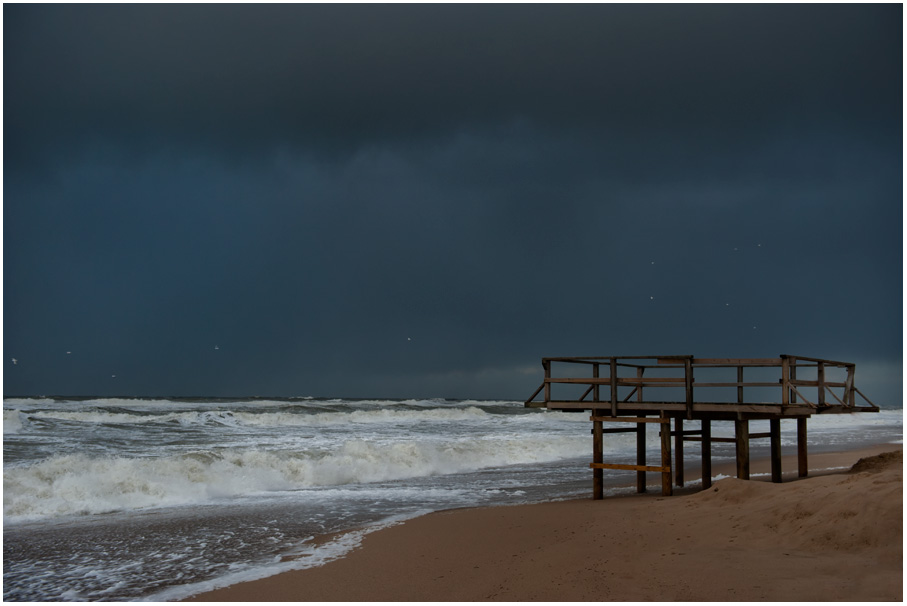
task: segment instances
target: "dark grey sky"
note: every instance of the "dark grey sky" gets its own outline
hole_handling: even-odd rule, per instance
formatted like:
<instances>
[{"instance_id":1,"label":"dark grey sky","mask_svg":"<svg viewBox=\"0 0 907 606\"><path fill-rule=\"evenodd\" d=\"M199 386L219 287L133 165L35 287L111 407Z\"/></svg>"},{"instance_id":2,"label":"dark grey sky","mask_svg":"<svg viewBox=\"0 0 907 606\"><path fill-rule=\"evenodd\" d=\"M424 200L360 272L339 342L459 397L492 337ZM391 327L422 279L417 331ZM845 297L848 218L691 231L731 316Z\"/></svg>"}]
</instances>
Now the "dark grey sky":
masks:
<instances>
[{"instance_id":1,"label":"dark grey sky","mask_svg":"<svg viewBox=\"0 0 907 606\"><path fill-rule=\"evenodd\" d=\"M746 357L788 353L854 361L861 390L885 404L900 398L902 342L902 5L29 5L5 4L4 16L4 394L413 396L525 398L540 382L541 356L651 354Z\"/></svg>"}]
</instances>

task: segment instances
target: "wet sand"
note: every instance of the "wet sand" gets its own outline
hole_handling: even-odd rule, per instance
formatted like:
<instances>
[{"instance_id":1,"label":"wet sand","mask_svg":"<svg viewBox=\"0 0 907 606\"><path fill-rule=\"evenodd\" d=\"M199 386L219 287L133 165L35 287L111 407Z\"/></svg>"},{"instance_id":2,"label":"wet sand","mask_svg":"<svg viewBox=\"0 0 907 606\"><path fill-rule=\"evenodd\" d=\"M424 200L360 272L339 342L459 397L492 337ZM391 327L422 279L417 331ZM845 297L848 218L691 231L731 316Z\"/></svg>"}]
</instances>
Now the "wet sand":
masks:
<instances>
[{"instance_id":1,"label":"wet sand","mask_svg":"<svg viewBox=\"0 0 907 606\"><path fill-rule=\"evenodd\" d=\"M343 558L317 568L289 572L196 595L189 601L665 601L672 600L733 601L902 601L902 446L885 444L856 451L810 455L810 478L796 478L796 457L784 458L784 484L772 484L765 475L746 482L732 478L716 481L710 489L686 488L667 498L658 493L513 506L453 510L434 513L366 535L361 546ZM768 460L755 460L751 474L769 473ZM722 467L714 472L733 476L733 468Z\"/></svg>"}]
</instances>

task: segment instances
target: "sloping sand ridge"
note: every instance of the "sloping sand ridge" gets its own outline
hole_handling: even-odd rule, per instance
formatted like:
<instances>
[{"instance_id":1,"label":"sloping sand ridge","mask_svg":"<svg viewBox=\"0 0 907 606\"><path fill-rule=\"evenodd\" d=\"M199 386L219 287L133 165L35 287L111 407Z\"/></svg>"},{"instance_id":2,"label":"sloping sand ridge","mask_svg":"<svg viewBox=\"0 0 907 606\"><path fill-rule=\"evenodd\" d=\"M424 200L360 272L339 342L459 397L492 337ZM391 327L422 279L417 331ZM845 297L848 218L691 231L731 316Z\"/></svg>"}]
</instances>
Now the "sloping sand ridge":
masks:
<instances>
[{"instance_id":1,"label":"sloping sand ridge","mask_svg":"<svg viewBox=\"0 0 907 606\"><path fill-rule=\"evenodd\" d=\"M457 601L500 600L511 601L698 600L847 601L902 600L902 452L889 444L865 452L815 456L811 464L845 470L779 484L731 479L719 480L709 490L665 498L654 495L589 499L519 506L437 512L366 536L362 546L344 558L318 568L291 572L202 594L194 599L206 601L405 601Z\"/></svg>"}]
</instances>

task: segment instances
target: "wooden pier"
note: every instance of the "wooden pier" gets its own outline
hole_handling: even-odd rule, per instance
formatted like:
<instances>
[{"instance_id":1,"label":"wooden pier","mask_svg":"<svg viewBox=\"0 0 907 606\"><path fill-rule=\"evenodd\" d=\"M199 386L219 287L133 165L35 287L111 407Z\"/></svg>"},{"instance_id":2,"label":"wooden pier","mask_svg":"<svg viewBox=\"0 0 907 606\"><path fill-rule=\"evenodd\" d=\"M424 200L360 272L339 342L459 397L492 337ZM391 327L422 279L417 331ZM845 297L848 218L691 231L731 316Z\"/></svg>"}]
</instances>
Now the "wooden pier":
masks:
<instances>
[{"instance_id":1,"label":"wooden pier","mask_svg":"<svg viewBox=\"0 0 907 606\"><path fill-rule=\"evenodd\" d=\"M749 444L754 439L769 439L772 482L782 482L780 424L783 419L797 421L798 475L804 477L808 475L807 420L813 415L880 411L854 384L855 364L801 356L783 355L777 358L696 358L690 355L660 356L561 357L543 358L544 381L524 406L576 412L591 411L593 442L593 499L603 499L603 470L636 471L638 492L646 492L646 472L661 473L663 495L672 495L673 485L684 486L683 449L685 441L701 442L702 488L711 487L711 444L723 442L735 443L737 478L749 479ZM636 433L637 453L635 464L603 462L603 435L624 432ZM646 464L646 424L658 424L661 454L658 465ZM734 437L713 437L712 422L733 422ZM769 433L749 433L749 420L769 420ZM685 421L698 422L698 429L685 429ZM866 403L858 406L857 395Z\"/></svg>"}]
</instances>

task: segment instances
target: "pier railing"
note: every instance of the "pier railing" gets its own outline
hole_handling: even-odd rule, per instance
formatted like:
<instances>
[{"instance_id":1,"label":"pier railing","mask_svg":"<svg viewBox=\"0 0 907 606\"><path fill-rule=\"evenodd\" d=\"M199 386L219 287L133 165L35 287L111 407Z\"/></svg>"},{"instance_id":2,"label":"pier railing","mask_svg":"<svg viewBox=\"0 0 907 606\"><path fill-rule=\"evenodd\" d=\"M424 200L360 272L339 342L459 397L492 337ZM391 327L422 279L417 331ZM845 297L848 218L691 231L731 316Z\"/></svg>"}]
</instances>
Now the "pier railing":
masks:
<instances>
[{"instance_id":1,"label":"pier railing","mask_svg":"<svg viewBox=\"0 0 907 606\"><path fill-rule=\"evenodd\" d=\"M526 402L526 407L543 407L566 410L610 410L611 416L617 416L620 410L647 410L684 411L689 419L694 412L713 413L724 411L781 413L804 414L843 412L876 412L880 410L855 386L855 364L846 362L801 356L783 355L776 358L696 358L690 355L672 356L550 357L542 359L545 380ZM865 405L857 405L858 394ZM541 393L543 401L534 401Z\"/></svg>"}]
</instances>

